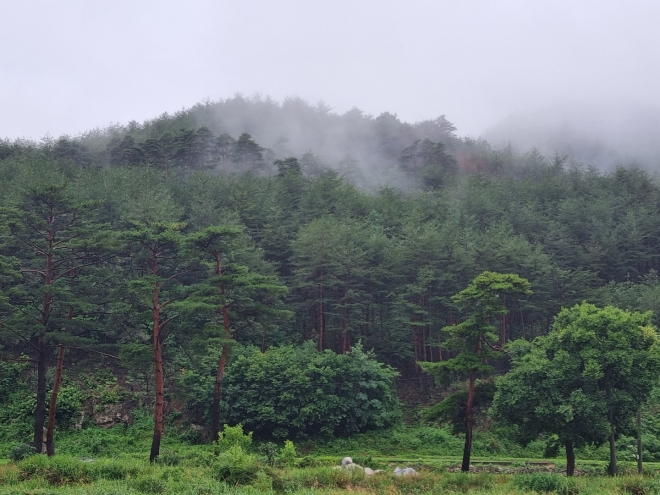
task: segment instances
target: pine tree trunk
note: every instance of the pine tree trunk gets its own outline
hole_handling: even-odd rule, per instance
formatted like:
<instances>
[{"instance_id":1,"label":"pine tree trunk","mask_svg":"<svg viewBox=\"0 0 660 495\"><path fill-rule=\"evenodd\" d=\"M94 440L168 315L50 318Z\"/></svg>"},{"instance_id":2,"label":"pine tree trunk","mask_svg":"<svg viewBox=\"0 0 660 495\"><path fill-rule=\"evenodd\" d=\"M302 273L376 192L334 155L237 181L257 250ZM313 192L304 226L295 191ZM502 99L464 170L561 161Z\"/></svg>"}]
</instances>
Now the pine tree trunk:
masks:
<instances>
[{"instance_id":1,"label":"pine tree trunk","mask_svg":"<svg viewBox=\"0 0 660 495\"><path fill-rule=\"evenodd\" d=\"M162 351L160 321L159 290L155 288L153 298L153 340L155 373L155 397L154 424L154 429L149 461L154 462L159 455L161 439L163 430L164 387L163 369L162 362Z\"/></svg>"},{"instance_id":2,"label":"pine tree trunk","mask_svg":"<svg viewBox=\"0 0 660 495\"><path fill-rule=\"evenodd\" d=\"M323 284L320 285L319 313L318 317L319 319L319 351L323 351L324 327L324 308L323 304L324 290Z\"/></svg>"},{"instance_id":3,"label":"pine tree trunk","mask_svg":"<svg viewBox=\"0 0 660 495\"><path fill-rule=\"evenodd\" d=\"M565 445L566 451L567 465L566 476L573 476L575 469L575 456L572 442L566 440Z\"/></svg>"},{"instance_id":4,"label":"pine tree trunk","mask_svg":"<svg viewBox=\"0 0 660 495\"><path fill-rule=\"evenodd\" d=\"M472 411L473 407L475 391L476 371L472 371L470 376L468 398L466 405L466 433L463 457L461 472L469 472L473 431L473 415Z\"/></svg>"},{"instance_id":5,"label":"pine tree trunk","mask_svg":"<svg viewBox=\"0 0 660 495\"><path fill-rule=\"evenodd\" d=\"M636 424L638 432L637 445L637 457L638 473L641 474L643 473L643 455L642 442L641 419L641 408L637 410Z\"/></svg>"},{"instance_id":6,"label":"pine tree trunk","mask_svg":"<svg viewBox=\"0 0 660 495\"><path fill-rule=\"evenodd\" d=\"M61 345L59 346L56 370L53 388L51 395L46 436L46 451L48 456L52 456L55 454L54 441L53 442L54 434L55 417L58 394L62 378L62 372L65 350L65 346Z\"/></svg>"},{"instance_id":7,"label":"pine tree trunk","mask_svg":"<svg viewBox=\"0 0 660 495\"><path fill-rule=\"evenodd\" d=\"M212 409L212 416L213 440L217 441L221 429L220 420L220 407L221 401L223 380L228 351L228 346L224 344L218 364L217 372L214 390L214 395Z\"/></svg>"},{"instance_id":8,"label":"pine tree trunk","mask_svg":"<svg viewBox=\"0 0 660 495\"><path fill-rule=\"evenodd\" d=\"M48 247L45 259L46 263L44 274L44 284L46 288L43 298L41 313L41 329L37 343L37 391L35 411L35 416L33 445L37 453L43 453L44 447L44 424L46 417L46 364L45 335L50 314L52 301L51 296L50 287L52 283L53 269L52 255L53 235L49 231L47 242Z\"/></svg>"},{"instance_id":9,"label":"pine tree trunk","mask_svg":"<svg viewBox=\"0 0 660 495\"><path fill-rule=\"evenodd\" d=\"M46 357L43 331L39 336L37 344L37 390L34 429L33 445L37 453L43 453L44 425L46 417Z\"/></svg>"},{"instance_id":10,"label":"pine tree trunk","mask_svg":"<svg viewBox=\"0 0 660 495\"><path fill-rule=\"evenodd\" d=\"M212 422L214 441L216 441L221 428L220 419L220 408L222 393L222 388L225 369L228 356L229 347L224 343L218 365L214 390L214 398L212 408L212 413L213 415ZM225 302L222 309L223 323L225 331L225 339L231 339L231 332L229 314L229 309ZM224 296L224 285L221 289L221 292Z\"/></svg>"}]
</instances>

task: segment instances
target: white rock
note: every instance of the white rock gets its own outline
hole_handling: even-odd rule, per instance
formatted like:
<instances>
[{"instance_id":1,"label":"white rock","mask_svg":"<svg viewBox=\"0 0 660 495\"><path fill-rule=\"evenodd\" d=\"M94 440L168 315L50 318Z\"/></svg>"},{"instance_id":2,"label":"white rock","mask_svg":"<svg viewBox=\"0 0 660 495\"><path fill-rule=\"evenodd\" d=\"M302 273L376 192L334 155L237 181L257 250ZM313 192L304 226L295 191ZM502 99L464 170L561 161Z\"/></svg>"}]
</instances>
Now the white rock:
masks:
<instances>
[{"instance_id":1,"label":"white rock","mask_svg":"<svg viewBox=\"0 0 660 495\"><path fill-rule=\"evenodd\" d=\"M346 467L349 464L353 464L353 461L351 457L346 457L342 459L341 464L342 467Z\"/></svg>"},{"instance_id":2,"label":"white rock","mask_svg":"<svg viewBox=\"0 0 660 495\"><path fill-rule=\"evenodd\" d=\"M375 472L370 468L365 466L364 471L365 476L371 476L375 474Z\"/></svg>"},{"instance_id":3,"label":"white rock","mask_svg":"<svg viewBox=\"0 0 660 495\"><path fill-rule=\"evenodd\" d=\"M394 475L399 476L415 476L418 474L417 471L412 468L408 467L404 468L397 467L394 471Z\"/></svg>"}]
</instances>

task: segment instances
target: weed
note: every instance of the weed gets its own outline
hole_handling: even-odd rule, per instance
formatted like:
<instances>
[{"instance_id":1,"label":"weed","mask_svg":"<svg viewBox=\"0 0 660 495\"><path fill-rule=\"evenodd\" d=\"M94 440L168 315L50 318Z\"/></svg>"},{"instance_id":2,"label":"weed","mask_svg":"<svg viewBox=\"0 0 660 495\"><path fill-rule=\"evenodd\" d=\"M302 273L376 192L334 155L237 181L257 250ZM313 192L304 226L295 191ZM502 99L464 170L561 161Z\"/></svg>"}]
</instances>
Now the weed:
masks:
<instances>
[{"instance_id":1,"label":"weed","mask_svg":"<svg viewBox=\"0 0 660 495\"><path fill-rule=\"evenodd\" d=\"M35 448L31 445L27 444L18 444L11 448L9 456L10 460L14 462L17 462L27 458L28 457L35 454L36 452Z\"/></svg>"},{"instance_id":2,"label":"weed","mask_svg":"<svg viewBox=\"0 0 660 495\"><path fill-rule=\"evenodd\" d=\"M513 482L515 487L526 490L535 491L541 493L555 493L567 495L571 495L579 493L579 486L574 479L565 477L557 474L535 473L532 474L515 476Z\"/></svg>"},{"instance_id":3,"label":"weed","mask_svg":"<svg viewBox=\"0 0 660 495\"><path fill-rule=\"evenodd\" d=\"M153 494L155 495L164 493L167 487L165 480L152 476L146 477L140 477L132 480L131 485L134 489L140 492L148 494Z\"/></svg>"}]
</instances>

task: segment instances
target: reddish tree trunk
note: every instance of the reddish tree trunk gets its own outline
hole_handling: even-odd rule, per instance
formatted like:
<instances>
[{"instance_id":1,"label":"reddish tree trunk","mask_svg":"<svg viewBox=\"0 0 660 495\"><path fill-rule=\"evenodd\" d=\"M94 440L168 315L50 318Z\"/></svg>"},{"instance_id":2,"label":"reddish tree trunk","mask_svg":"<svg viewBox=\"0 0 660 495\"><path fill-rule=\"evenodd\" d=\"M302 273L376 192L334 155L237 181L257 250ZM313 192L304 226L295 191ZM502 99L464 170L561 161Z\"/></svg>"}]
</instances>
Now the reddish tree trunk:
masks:
<instances>
[{"instance_id":1,"label":"reddish tree trunk","mask_svg":"<svg viewBox=\"0 0 660 495\"><path fill-rule=\"evenodd\" d=\"M218 362L212 408L212 418L213 440L217 440L221 428L220 415L220 408L222 396L222 388L225 369L228 356L229 346L225 343L222 348L222 351ZM220 292L222 300L222 308L221 312L225 336L227 340L231 339L231 332L229 312L229 308L225 296L225 287L221 282L220 287ZM215 273L218 277L222 276L222 267L219 253L215 253L216 266Z\"/></svg>"},{"instance_id":2,"label":"reddish tree trunk","mask_svg":"<svg viewBox=\"0 0 660 495\"><path fill-rule=\"evenodd\" d=\"M59 348L53 389L51 393L51 398L49 406L49 414L46 435L46 451L49 456L53 456L55 452L53 439L54 435L54 429L57 400L62 377L62 373L65 350L65 346L60 344ZM71 321L73 317L73 306L69 306L67 316L67 320Z\"/></svg>"},{"instance_id":3,"label":"reddish tree trunk","mask_svg":"<svg viewBox=\"0 0 660 495\"><path fill-rule=\"evenodd\" d=\"M161 339L160 316L159 291L156 287L153 293L153 341L155 372L155 399L154 422L154 429L149 461L154 462L159 455L163 428L164 390L164 383L162 359L162 348Z\"/></svg>"}]
</instances>

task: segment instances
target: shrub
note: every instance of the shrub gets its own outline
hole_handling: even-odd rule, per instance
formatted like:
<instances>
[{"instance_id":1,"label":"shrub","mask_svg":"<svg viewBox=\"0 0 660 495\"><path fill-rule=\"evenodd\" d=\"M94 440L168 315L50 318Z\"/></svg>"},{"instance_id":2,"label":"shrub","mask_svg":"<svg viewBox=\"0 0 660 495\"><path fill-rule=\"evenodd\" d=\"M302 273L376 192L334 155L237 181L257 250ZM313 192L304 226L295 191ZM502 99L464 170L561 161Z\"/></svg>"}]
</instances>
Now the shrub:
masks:
<instances>
[{"instance_id":1,"label":"shrub","mask_svg":"<svg viewBox=\"0 0 660 495\"><path fill-rule=\"evenodd\" d=\"M9 457L11 461L16 462L20 461L36 453L36 451L32 445L28 444L19 444L12 447L10 451Z\"/></svg>"},{"instance_id":2,"label":"shrub","mask_svg":"<svg viewBox=\"0 0 660 495\"><path fill-rule=\"evenodd\" d=\"M335 469L327 467L303 469L293 469L287 470L283 476L274 478L273 483L273 489L277 491L292 492L305 489L344 489L350 486L354 486L359 485L365 481L364 471L357 469Z\"/></svg>"},{"instance_id":3,"label":"shrub","mask_svg":"<svg viewBox=\"0 0 660 495\"><path fill-rule=\"evenodd\" d=\"M167 452L159 455L156 460L157 463L166 466L175 466L179 465L182 461L183 457L177 453L171 452Z\"/></svg>"},{"instance_id":4,"label":"shrub","mask_svg":"<svg viewBox=\"0 0 660 495\"><path fill-rule=\"evenodd\" d=\"M59 485L67 483L86 483L92 481L95 477L92 468L92 463L84 463L77 459L66 456L59 456L50 458L40 455L38 456L34 455L20 462L18 466L23 478L27 479L39 477L45 479L51 484Z\"/></svg>"},{"instance_id":5,"label":"shrub","mask_svg":"<svg viewBox=\"0 0 660 495\"><path fill-rule=\"evenodd\" d=\"M132 480L131 484L134 489L139 492L150 494L159 494L164 493L167 487L166 482L162 479L151 476L147 477L140 477Z\"/></svg>"},{"instance_id":6,"label":"shrub","mask_svg":"<svg viewBox=\"0 0 660 495\"><path fill-rule=\"evenodd\" d=\"M285 466L293 466L295 462L297 454L295 446L293 442L294 441L286 440L284 446L279 455L281 463Z\"/></svg>"},{"instance_id":7,"label":"shrub","mask_svg":"<svg viewBox=\"0 0 660 495\"><path fill-rule=\"evenodd\" d=\"M476 474L456 473L457 474L446 475L442 481L442 486L445 488L464 493L468 492L474 488L490 488L492 484L492 480L491 476L485 473Z\"/></svg>"},{"instance_id":8,"label":"shrub","mask_svg":"<svg viewBox=\"0 0 660 495\"><path fill-rule=\"evenodd\" d=\"M18 463L18 468L23 479L42 478L46 480L51 484L58 485L69 483L87 483L98 479L121 480L137 476L143 471L143 466L133 461L108 459L91 462L87 462L68 456L58 456L50 458L40 455L31 457Z\"/></svg>"},{"instance_id":9,"label":"shrub","mask_svg":"<svg viewBox=\"0 0 660 495\"><path fill-rule=\"evenodd\" d=\"M266 457L267 462L269 466L273 467L275 463L275 460L279 450L278 446L272 442L266 442L261 444L259 448L259 453Z\"/></svg>"},{"instance_id":10,"label":"shrub","mask_svg":"<svg viewBox=\"0 0 660 495\"><path fill-rule=\"evenodd\" d=\"M235 426L224 425L223 430L219 433L218 446L221 451L226 451L232 447L237 446L244 450L248 449L252 443L252 432L246 435L243 430L243 426L240 423Z\"/></svg>"},{"instance_id":11,"label":"shrub","mask_svg":"<svg viewBox=\"0 0 660 495\"><path fill-rule=\"evenodd\" d=\"M244 452L240 445L235 444L225 452L219 455L215 465L216 476L220 480L232 485L244 485L252 483L256 478L259 470L259 466L254 456Z\"/></svg>"},{"instance_id":12,"label":"shrub","mask_svg":"<svg viewBox=\"0 0 660 495\"><path fill-rule=\"evenodd\" d=\"M656 479L646 479L636 476L625 480L622 484L623 492L635 495L655 495L660 493L660 480Z\"/></svg>"},{"instance_id":13,"label":"shrub","mask_svg":"<svg viewBox=\"0 0 660 495\"><path fill-rule=\"evenodd\" d=\"M383 428L396 423L401 418L394 383L397 372L391 368L378 362L373 352L363 352L359 344L346 354L337 354L329 350L318 352L313 345L308 344L301 347L286 346L270 348L263 353L258 349L242 349L225 374L224 390L230 423L234 424L240 422L260 438L298 438L312 435L347 436L363 431Z\"/></svg>"},{"instance_id":14,"label":"shrub","mask_svg":"<svg viewBox=\"0 0 660 495\"><path fill-rule=\"evenodd\" d=\"M515 476L513 483L516 487L526 490L535 491L541 493L554 493L570 495L579 493L577 483L572 479L556 474L534 473L532 474Z\"/></svg>"}]
</instances>

